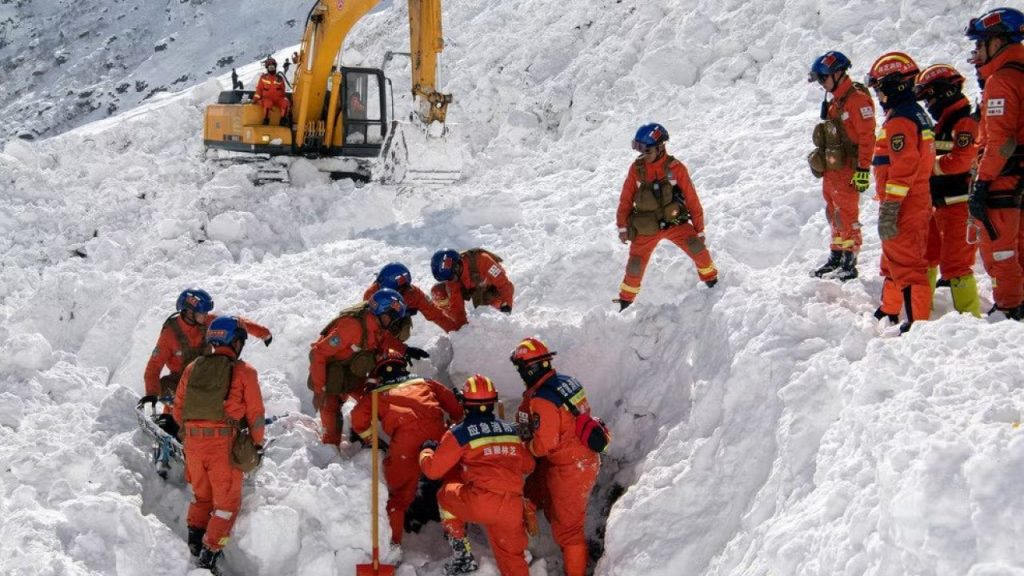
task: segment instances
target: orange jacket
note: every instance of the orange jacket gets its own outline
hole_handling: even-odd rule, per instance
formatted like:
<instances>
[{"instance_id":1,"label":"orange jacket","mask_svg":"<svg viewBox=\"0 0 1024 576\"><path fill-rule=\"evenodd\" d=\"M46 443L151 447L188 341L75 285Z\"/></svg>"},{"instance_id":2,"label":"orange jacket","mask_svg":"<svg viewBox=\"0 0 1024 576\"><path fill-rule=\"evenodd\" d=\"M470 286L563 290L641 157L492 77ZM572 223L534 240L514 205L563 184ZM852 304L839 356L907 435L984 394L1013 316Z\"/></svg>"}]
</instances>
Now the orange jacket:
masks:
<instances>
[{"instance_id":1,"label":"orange jacket","mask_svg":"<svg viewBox=\"0 0 1024 576\"><path fill-rule=\"evenodd\" d=\"M508 279L505 269L486 252L480 251L476 253L476 268L481 278L480 285L485 286L494 286L498 292L498 299L490 304L496 308L506 305L513 306L514 284ZM462 263L462 270L458 280L462 288L467 291L471 291L478 287L471 278L471 265L464 257Z\"/></svg>"},{"instance_id":2,"label":"orange jacket","mask_svg":"<svg viewBox=\"0 0 1024 576\"><path fill-rule=\"evenodd\" d=\"M694 229L700 234L704 229L703 209L685 165L680 161L676 160L670 168L678 185L682 191ZM635 164L631 164L626 179L623 184L616 216L616 224L619 229L625 229L630 215L633 209L634 198L642 183L638 181ZM663 179L666 175L667 153L651 163L646 163L646 176L651 182Z\"/></svg>"},{"instance_id":3,"label":"orange jacket","mask_svg":"<svg viewBox=\"0 0 1024 576\"><path fill-rule=\"evenodd\" d=\"M400 291L407 308L407 315L414 315L417 311L422 313L425 318L439 327L446 332L457 330L459 326L440 309L421 289L414 285L410 285ZM374 282L364 293L363 300L368 301L372 295L380 288L378 283Z\"/></svg>"},{"instance_id":4,"label":"orange jacket","mask_svg":"<svg viewBox=\"0 0 1024 576\"><path fill-rule=\"evenodd\" d=\"M384 432L395 442L397 437L405 435L406 431L420 432L427 437L440 438L447 429L444 419L445 412L455 421L461 421L463 417L463 409L452 390L434 380L412 376L408 379L397 383L380 385L376 389L379 394L379 418ZM351 414L352 429L365 440L371 436L371 419L372 399L369 393L360 398Z\"/></svg>"},{"instance_id":5,"label":"orange jacket","mask_svg":"<svg viewBox=\"0 0 1024 576\"><path fill-rule=\"evenodd\" d=\"M437 282L431 289L431 300L440 308L444 311L446 315L451 321L452 331L455 331L468 323L467 313L462 294L462 287L460 282L456 280L452 280L445 282ZM452 298L458 298L454 302Z\"/></svg>"},{"instance_id":6,"label":"orange jacket","mask_svg":"<svg viewBox=\"0 0 1024 576\"><path fill-rule=\"evenodd\" d=\"M858 146L857 167L868 169L871 164L876 125L874 104L870 95L854 88L852 80L848 76L844 76L832 93L834 98L829 102L828 119L841 119L847 136ZM840 110L839 102L845 94L846 98Z\"/></svg>"},{"instance_id":7,"label":"orange jacket","mask_svg":"<svg viewBox=\"0 0 1024 576\"><path fill-rule=\"evenodd\" d=\"M1018 44L1010 45L994 58L978 69L980 75L984 80L983 101L981 113L981 128L983 152L979 161L977 180L982 181L994 181L1003 169L1009 157L1024 144L1024 72L1008 68L1000 69L1009 62L1024 64L1024 45Z\"/></svg>"},{"instance_id":8,"label":"orange jacket","mask_svg":"<svg viewBox=\"0 0 1024 576\"><path fill-rule=\"evenodd\" d=\"M585 446L576 434L576 417L563 404L562 397L569 398L581 413L589 413L590 409L585 393L579 382L570 377L559 375L552 371L525 392L517 414L517 422L530 425L533 433L527 445L532 454L538 458L545 458L553 465L575 464L582 461L598 460L598 455Z\"/></svg>"},{"instance_id":9,"label":"orange jacket","mask_svg":"<svg viewBox=\"0 0 1024 576\"><path fill-rule=\"evenodd\" d=\"M970 103L966 97L962 97L942 111L936 123L935 132L936 158L930 182L930 187L934 205L938 207L967 202L971 177L971 170L976 164L978 153L978 123L970 114Z\"/></svg>"},{"instance_id":10,"label":"orange jacket","mask_svg":"<svg viewBox=\"0 0 1024 576\"><path fill-rule=\"evenodd\" d=\"M249 425L250 433L255 443L263 445L265 428L265 411L256 370L244 361L238 360L234 352L230 347L219 346L214 348L213 354L222 355L235 359L229 391L224 403L225 420L218 421L206 420L190 420L184 423L182 416L187 398L188 382L192 372L193 363L186 367L176 391L173 410L174 419L184 427L218 428L232 425L227 419L238 421L244 417Z\"/></svg>"},{"instance_id":11,"label":"orange jacket","mask_svg":"<svg viewBox=\"0 0 1024 576\"><path fill-rule=\"evenodd\" d=\"M166 366L171 374L181 374L184 368L182 364L184 351L172 323L179 327L190 348L201 350L206 346L205 340L206 328L217 316L213 314L208 314L204 325L187 323L180 314L174 314L165 321L144 372L145 395L159 395L161 391L160 380L161 371ZM249 335L265 340L272 335L266 327L245 318L239 318Z\"/></svg>"},{"instance_id":12,"label":"orange jacket","mask_svg":"<svg viewBox=\"0 0 1024 576\"><path fill-rule=\"evenodd\" d=\"M255 89L254 100L260 100L264 98L275 100L285 98L286 94L286 84L283 76L279 73L269 74L271 73L265 73L260 76Z\"/></svg>"},{"instance_id":13,"label":"orange jacket","mask_svg":"<svg viewBox=\"0 0 1024 576\"><path fill-rule=\"evenodd\" d=\"M896 106L888 111L876 144L874 160L877 198L882 201L908 202L919 208L925 201L930 210L929 180L934 166L935 156L934 136L931 121L916 102L910 101Z\"/></svg>"},{"instance_id":14,"label":"orange jacket","mask_svg":"<svg viewBox=\"0 0 1024 576\"><path fill-rule=\"evenodd\" d=\"M471 411L462 422L454 426L444 434L436 450L424 449L420 454L419 460L422 471L430 479L440 479L450 470L461 463L462 470L461 479L467 486L480 488L489 492L523 494L524 476L531 473L535 466L535 461L517 435L513 426L496 418L493 414Z\"/></svg>"},{"instance_id":15,"label":"orange jacket","mask_svg":"<svg viewBox=\"0 0 1024 576\"><path fill-rule=\"evenodd\" d=\"M314 393L319 394L323 393L326 381L326 366L329 361L343 361L351 359L356 353L362 350L363 336L362 322L357 318L343 317L336 320L325 335L311 344L310 363L310 377ZM366 312L364 316L367 334L365 336L365 349L379 351L391 348L403 354L407 347L387 330L382 327L378 319L371 312Z\"/></svg>"}]
</instances>

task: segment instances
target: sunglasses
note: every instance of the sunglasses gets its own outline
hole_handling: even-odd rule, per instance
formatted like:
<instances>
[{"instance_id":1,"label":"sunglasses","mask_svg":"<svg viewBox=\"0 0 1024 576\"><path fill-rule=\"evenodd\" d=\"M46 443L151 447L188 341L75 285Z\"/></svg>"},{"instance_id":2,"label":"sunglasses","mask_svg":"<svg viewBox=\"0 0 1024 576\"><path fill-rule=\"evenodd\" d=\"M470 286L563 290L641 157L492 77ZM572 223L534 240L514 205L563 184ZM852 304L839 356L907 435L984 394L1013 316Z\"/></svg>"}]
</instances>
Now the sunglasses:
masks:
<instances>
[{"instance_id":1,"label":"sunglasses","mask_svg":"<svg viewBox=\"0 0 1024 576\"><path fill-rule=\"evenodd\" d=\"M632 140L632 149L643 154L648 154L649 152L657 150L657 145L653 146L648 146L643 144L636 140Z\"/></svg>"}]
</instances>

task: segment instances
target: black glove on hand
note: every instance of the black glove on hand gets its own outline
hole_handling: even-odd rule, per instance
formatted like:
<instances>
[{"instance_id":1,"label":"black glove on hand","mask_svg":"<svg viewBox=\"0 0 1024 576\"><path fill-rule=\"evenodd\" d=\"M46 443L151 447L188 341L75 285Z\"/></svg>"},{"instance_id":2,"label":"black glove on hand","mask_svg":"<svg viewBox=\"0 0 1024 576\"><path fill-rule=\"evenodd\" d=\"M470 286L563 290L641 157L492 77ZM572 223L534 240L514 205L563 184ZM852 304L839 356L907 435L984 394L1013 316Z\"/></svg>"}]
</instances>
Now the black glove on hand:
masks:
<instances>
[{"instance_id":1,"label":"black glove on hand","mask_svg":"<svg viewBox=\"0 0 1024 576\"><path fill-rule=\"evenodd\" d=\"M406 350L406 356L411 359L420 360L425 359L430 357L429 353L424 350L420 348L409 346Z\"/></svg>"},{"instance_id":2,"label":"black glove on hand","mask_svg":"<svg viewBox=\"0 0 1024 576\"><path fill-rule=\"evenodd\" d=\"M511 305L507 304L500 306L499 310L503 313L507 314L511 314L512 310L512 309Z\"/></svg>"},{"instance_id":3,"label":"black glove on hand","mask_svg":"<svg viewBox=\"0 0 1024 576\"><path fill-rule=\"evenodd\" d=\"M266 347L269 347L273 340L273 335L268 335L263 341Z\"/></svg>"},{"instance_id":4,"label":"black glove on hand","mask_svg":"<svg viewBox=\"0 0 1024 576\"><path fill-rule=\"evenodd\" d=\"M264 457L265 451L265 447L261 444L256 444L254 447L258 460L257 465L261 465Z\"/></svg>"},{"instance_id":5,"label":"black glove on hand","mask_svg":"<svg viewBox=\"0 0 1024 576\"><path fill-rule=\"evenodd\" d=\"M159 398L155 395L145 395L138 401L137 406L138 409L142 409L147 404L151 404L155 405Z\"/></svg>"},{"instance_id":6,"label":"black glove on hand","mask_svg":"<svg viewBox=\"0 0 1024 576\"><path fill-rule=\"evenodd\" d=\"M987 181L975 181L968 199L968 206L971 217L980 222L987 222L987 213L986 208L991 182Z\"/></svg>"},{"instance_id":7,"label":"black glove on hand","mask_svg":"<svg viewBox=\"0 0 1024 576\"><path fill-rule=\"evenodd\" d=\"M421 450L429 449L433 450L437 448L439 442L432 440L427 440L421 444Z\"/></svg>"}]
</instances>

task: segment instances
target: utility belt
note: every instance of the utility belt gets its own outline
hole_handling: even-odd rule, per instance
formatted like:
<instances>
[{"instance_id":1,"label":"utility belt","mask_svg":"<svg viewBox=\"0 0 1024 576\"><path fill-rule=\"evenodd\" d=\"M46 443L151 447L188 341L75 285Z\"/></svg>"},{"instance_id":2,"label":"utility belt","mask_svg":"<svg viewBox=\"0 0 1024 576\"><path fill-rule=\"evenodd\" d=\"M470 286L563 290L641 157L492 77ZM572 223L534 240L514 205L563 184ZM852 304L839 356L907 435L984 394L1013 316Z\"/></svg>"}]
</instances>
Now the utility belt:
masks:
<instances>
[{"instance_id":1,"label":"utility belt","mask_svg":"<svg viewBox=\"0 0 1024 576\"><path fill-rule=\"evenodd\" d=\"M999 174L999 176L1019 176L1024 178L1024 145L1018 145L1007 160Z\"/></svg>"},{"instance_id":2,"label":"utility belt","mask_svg":"<svg viewBox=\"0 0 1024 576\"><path fill-rule=\"evenodd\" d=\"M932 176L929 181L933 207L941 207L966 202L970 192L970 173Z\"/></svg>"},{"instance_id":3,"label":"utility belt","mask_svg":"<svg viewBox=\"0 0 1024 576\"><path fill-rule=\"evenodd\" d=\"M190 426L186 425L184 436L187 437L230 437L234 434L235 428L230 426L218 427L208 427Z\"/></svg>"},{"instance_id":4,"label":"utility belt","mask_svg":"<svg viewBox=\"0 0 1024 576\"><path fill-rule=\"evenodd\" d=\"M998 196L989 196L986 200L985 204L987 209L1018 209L1022 208L1021 203L1021 195L1019 191L1007 193L1003 191L994 191Z\"/></svg>"}]
</instances>

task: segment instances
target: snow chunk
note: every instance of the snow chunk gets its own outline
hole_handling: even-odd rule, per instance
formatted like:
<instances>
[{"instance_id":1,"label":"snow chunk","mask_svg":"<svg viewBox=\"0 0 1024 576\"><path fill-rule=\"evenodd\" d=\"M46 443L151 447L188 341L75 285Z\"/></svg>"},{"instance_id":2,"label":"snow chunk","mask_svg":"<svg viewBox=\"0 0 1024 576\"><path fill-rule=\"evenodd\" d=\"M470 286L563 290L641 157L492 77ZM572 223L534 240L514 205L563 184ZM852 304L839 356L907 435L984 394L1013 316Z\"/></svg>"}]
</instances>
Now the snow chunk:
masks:
<instances>
[{"instance_id":1,"label":"snow chunk","mask_svg":"<svg viewBox=\"0 0 1024 576\"><path fill-rule=\"evenodd\" d=\"M47 339L38 333L15 333L0 346L0 363L10 368L12 372L25 376L37 371L44 370L53 365L53 349Z\"/></svg>"},{"instance_id":2,"label":"snow chunk","mask_svg":"<svg viewBox=\"0 0 1024 576\"><path fill-rule=\"evenodd\" d=\"M24 403L22 399L10 393L0 394L0 426L6 426L14 429L18 428L23 417L24 413Z\"/></svg>"}]
</instances>

